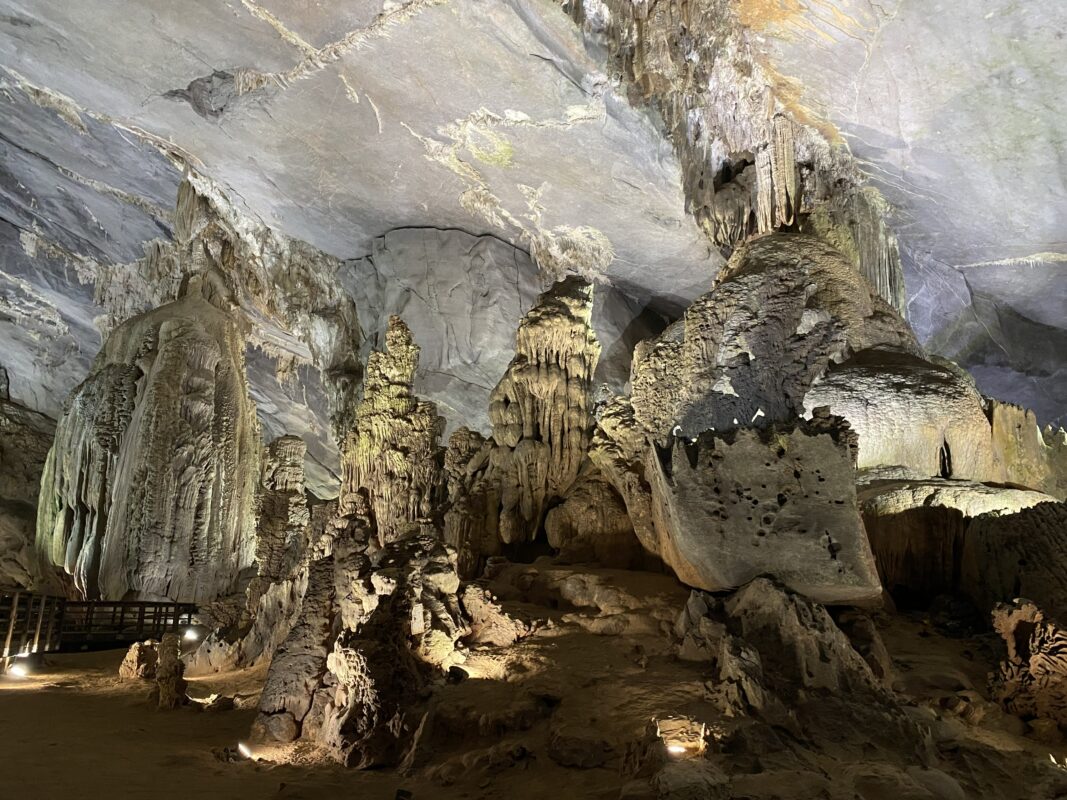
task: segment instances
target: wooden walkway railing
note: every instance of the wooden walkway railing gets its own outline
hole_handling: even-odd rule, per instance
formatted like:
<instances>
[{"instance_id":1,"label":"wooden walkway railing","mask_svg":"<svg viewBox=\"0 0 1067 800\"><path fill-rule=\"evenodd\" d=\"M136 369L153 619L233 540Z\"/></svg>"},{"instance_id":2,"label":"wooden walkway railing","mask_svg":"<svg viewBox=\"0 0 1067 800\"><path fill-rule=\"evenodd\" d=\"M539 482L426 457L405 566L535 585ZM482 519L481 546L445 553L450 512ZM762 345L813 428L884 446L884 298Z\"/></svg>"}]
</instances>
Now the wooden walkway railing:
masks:
<instances>
[{"instance_id":1,"label":"wooden walkway railing","mask_svg":"<svg viewBox=\"0 0 1067 800\"><path fill-rule=\"evenodd\" d=\"M121 646L148 639L159 639L164 633L192 624L196 605L168 602L90 600L76 601L58 597L16 591L0 594L0 672L16 657L29 654L89 649L93 647Z\"/></svg>"}]
</instances>

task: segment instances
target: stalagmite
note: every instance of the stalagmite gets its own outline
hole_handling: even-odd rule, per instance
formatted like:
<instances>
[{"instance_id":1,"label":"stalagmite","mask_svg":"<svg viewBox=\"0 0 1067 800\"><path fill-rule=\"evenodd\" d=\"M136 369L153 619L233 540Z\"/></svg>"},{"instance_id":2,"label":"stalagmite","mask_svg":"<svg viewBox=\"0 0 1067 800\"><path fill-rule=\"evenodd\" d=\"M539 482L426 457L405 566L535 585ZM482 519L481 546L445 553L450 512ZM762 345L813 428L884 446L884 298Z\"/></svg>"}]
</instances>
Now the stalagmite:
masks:
<instances>
[{"instance_id":1,"label":"stalagmite","mask_svg":"<svg viewBox=\"0 0 1067 800\"><path fill-rule=\"evenodd\" d=\"M445 518L447 539L460 553L461 575L474 577L482 559L500 551L501 545L517 545L536 539L550 505L564 498L576 479L590 445L592 430L591 382L601 350L590 323L593 304L593 286L578 277L561 280L540 296L536 305L524 316L516 335L516 355L490 397L491 440L485 443L478 435L463 431L453 436L447 458L450 505Z\"/></svg>"},{"instance_id":2,"label":"stalagmite","mask_svg":"<svg viewBox=\"0 0 1067 800\"><path fill-rule=\"evenodd\" d=\"M107 340L89 377L73 393L61 418L42 482L37 528L37 548L42 559L67 571L81 596L120 599L128 595L202 602L233 591L242 572L254 559L253 506L259 454L259 430L244 374L244 342L221 284L210 277L190 279L182 298L120 325Z\"/></svg>"},{"instance_id":3,"label":"stalagmite","mask_svg":"<svg viewBox=\"0 0 1067 800\"><path fill-rule=\"evenodd\" d=\"M310 517L304 481L304 461L307 445L298 437L286 435L274 440L265 448L260 483L256 532L256 575L248 591L249 606L254 607L271 585L290 579L300 564L308 547Z\"/></svg>"},{"instance_id":4,"label":"stalagmite","mask_svg":"<svg viewBox=\"0 0 1067 800\"><path fill-rule=\"evenodd\" d=\"M371 354L366 368L363 399L356 408L354 430L347 438L344 448L340 512L346 514L356 493L364 493L369 503L381 547L406 533L416 522L431 518L442 498L443 488L442 469L443 451L437 444L445 425L434 404L416 399L411 390L418 361L419 348L413 341L410 331L399 317L390 317L384 349Z\"/></svg>"},{"instance_id":5,"label":"stalagmite","mask_svg":"<svg viewBox=\"0 0 1067 800\"><path fill-rule=\"evenodd\" d=\"M411 389L419 352L402 320L391 318L384 351L370 355L364 397L356 412L356 429L348 438L339 515L309 553L321 555L309 564L307 587L293 627L277 649L268 672L253 733L259 741L289 742L298 739L317 743L342 764L363 768L399 764L413 747L426 709L427 687L434 672L443 673L457 660L456 641L468 632L458 595L459 585L455 550L447 546L439 528L443 481L439 437L443 424L433 405L415 398Z\"/></svg>"},{"instance_id":6,"label":"stalagmite","mask_svg":"<svg viewBox=\"0 0 1067 800\"><path fill-rule=\"evenodd\" d=\"M591 430L591 381L601 349L591 327L592 285L578 278L568 278L554 285L523 318L516 335L516 355L490 397L490 419L495 447L490 456L490 479L500 483L501 499L499 534L504 543L524 542L535 537L550 499L562 497L576 477L589 445Z\"/></svg>"}]
</instances>

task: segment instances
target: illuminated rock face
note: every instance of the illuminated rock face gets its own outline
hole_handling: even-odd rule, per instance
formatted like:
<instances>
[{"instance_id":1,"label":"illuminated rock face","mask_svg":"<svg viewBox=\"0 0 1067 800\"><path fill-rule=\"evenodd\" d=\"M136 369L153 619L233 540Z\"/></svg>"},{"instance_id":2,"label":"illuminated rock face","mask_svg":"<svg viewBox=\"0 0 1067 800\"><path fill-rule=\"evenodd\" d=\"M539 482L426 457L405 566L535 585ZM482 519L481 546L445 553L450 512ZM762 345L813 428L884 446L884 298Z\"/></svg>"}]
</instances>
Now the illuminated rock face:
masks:
<instances>
[{"instance_id":1,"label":"illuminated rock face","mask_svg":"<svg viewBox=\"0 0 1067 800\"><path fill-rule=\"evenodd\" d=\"M184 297L120 325L107 341L90 375L69 398L43 476L37 524L37 548L41 558L70 574L81 596L119 599L129 596L203 602L234 591L241 571L252 565L255 553L253 510L259 458L259 429L244 377L244 340L215 283L192 279Z\"/></svg>"},{"instance_id":2,"label":"illuminated rock face","mask_svg":"<svg viewBox=\"0 0 1067 800\"><path fill-rule=\"evenodd\" d=\"M992 444L999 480L1027 487L1050 494L1061 500L1067 500L1067 432L1047 426L1041 429L1033 412L1014 405L991 400Z\"/></svg>"},{"instance_id":3,"label":"illuminated rock face","mask_svg":"<svg viewBox=\"0 0 1067 800\"><path fill-rule=\"evenodd\" d=\"M33 548L36 509L40 479L55 432L55 421L11 401L7 395L7 373L0 367L0 586L29 588L43 580Z\"/></svg>"},{"instance_id":4,"label":"illuminated rock face","mask_svg":"<svg viewBox=\"0 0 1067 800\"><path fill-rule=\"evenodd\" d=\"M491 438L488 442L469 432L458 432L450 443L449 494L452 500L445 522L449 542L459 551L464 577L473 577L482 558L499 552L502 545L522 544L537 539L550 504L564 499L578 475L588 450L593 427L591 384L601 350L590 322L593 305L593 288L587 281L569 277L548 289L518 325L514 358L490 397Z\"/></svg>"},{"instance_id":5,"label":"illuminated rock face","mask_svg":"<svg viewBox=\"0 0 1067 800\"><path fill-rule=\"evenodd\" d=\"M659 555L687 585L712 591L731 590L761 575L774 575L782 584L819 602L863 604L877 601L882 590L857 507L855 492L854 439L842 421L820 416L812 424L776 425L762 430L744 429L722 435L705 433L692 442L675 439L667 449L649 454L648 472Z\"/></svg>"},{"instance_id":6,"label":"illuminated rock face","mask_svg":"<svg viewBox=\"0 0 1067 800\"><path fill-rule=\"evenodd\" d=\"M1020 595L1032 598L1045 608L1059 612L1067 606L1061 578L1055 577L1063 571L1062 543L1067 507L1044 493L964 481L932 479L921 481L893 480L872 482L859 490L864 523L884 586L901 607L924 607L938 595L958 593L968 597L982 612Z\"/></svg>"},{"instance_id":7,"label":"illuminated rock face","mask_svg":"<svg viewBox=\"0 0 1067 800\"><path fill-rule=\"evenodd\" d=\"M805 394L832 364L842 362L857 352L878 345L918 352L919 348L905 322L871 287L851 262L833 247L814 237L790 234L774 234L755 240L738 251L717 279L715 287L688 307L682 320L670 326L660 337L638 345L633 359L632 398L635 419L661 442L673 432L689 437L707 430L721 431L793 419L802 413Z\"/></svg>"},{"instance_id":8,"label":"illuminated rock face","mask_svg":"<svg viewBox=\"0 0 1067 800\"><path fill-rule=\"evenodd\" d=\"M989 420L972 379L956 366L945 362L935 364L909 353L875 349L863 351L820 377L803 397L806 412L818 406L827 406L835 414L847 419L859 437L858 467L862 469L894 465L919 478L938 477L985 481L1002 479L1003 470L997 469Z\"/></svg>"},{"instance_id":9,"label":"illuminated rock face","mask_svg":"<svg viewBox=\"0 0 1067 800\"><path fill-rule=\"evenodd\" d=\"M410 331L400 318L390 318L384 349L371 354L366 368L363 399L356 408L354 430L347 437L344 448L340 511L342 515L349 513L357 493L365 496L372 514L379 545L383 546L409 531L418 521L429 519L443 497L442 468L443 452L438 443L444 428L444 420L437 413L435 405L413 396L412 387L419 356L419 348L414 342Z\"/></svg>"},{"instance_id":10,"label":"illuminated rock face","mask_svg":"<svg viewBox=\"0 0 1067 800\"><path fill-rule=\"evenodd\" d=\"M505 544L533 540L543 521L547 501L562 497L577 476L589 444L591 429L591 383L601 349L591 326L593 289L590 283L577 278L569 278L554 285L523 318L516 335L516 355L490 397L490 418L495 446L490 456L489 479L500 486L499 536Z\"/></svg>"}]
</instances>

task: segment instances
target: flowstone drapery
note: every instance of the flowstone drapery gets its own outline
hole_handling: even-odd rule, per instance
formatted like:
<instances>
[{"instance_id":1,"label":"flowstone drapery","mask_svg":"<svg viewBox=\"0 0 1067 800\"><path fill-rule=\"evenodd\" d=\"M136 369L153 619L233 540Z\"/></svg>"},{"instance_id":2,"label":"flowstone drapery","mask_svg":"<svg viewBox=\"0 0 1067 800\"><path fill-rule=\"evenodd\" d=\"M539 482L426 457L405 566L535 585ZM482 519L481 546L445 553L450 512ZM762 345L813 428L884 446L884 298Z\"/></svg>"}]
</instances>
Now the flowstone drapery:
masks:
<instances>
[{"instance_id":1,"label":"flowstone drapery","mask_svg":"<svg viewBox=\"0 0 1067 800\"><path fill-rule=\"evenodd\" d=\"M255 559L253 507L259 460L259 429L244 375L244 340L222 285L210 276L190 278L181 298L120 325L107 340L90 375L74 392L60 421L42 481L37 527L37 548L41 558L71 574L76 591L83 597L117 599L133 596L203 602L235 590L240 573Z\"/></svg>"}]
</instances>

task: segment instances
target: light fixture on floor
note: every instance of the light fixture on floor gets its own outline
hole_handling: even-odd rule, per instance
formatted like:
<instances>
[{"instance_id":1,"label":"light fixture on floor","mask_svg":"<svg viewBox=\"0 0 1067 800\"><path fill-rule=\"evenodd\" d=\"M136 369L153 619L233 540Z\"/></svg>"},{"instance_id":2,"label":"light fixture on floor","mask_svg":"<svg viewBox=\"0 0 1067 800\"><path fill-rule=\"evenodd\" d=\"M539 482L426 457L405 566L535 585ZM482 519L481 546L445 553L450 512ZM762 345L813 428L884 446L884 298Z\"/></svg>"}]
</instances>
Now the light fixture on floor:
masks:
<instances>
[{"instance_id":1,"label":"light fixture on floor","mask_svg":"<svg viewBox=\"0 0 1067 800\"><path fill-rule=\"evenodd\" d=\"M699 756L703 754L706 748L706 740L707 728L705 724L692 718L679 716L670 716L656 720L656 734L663 741L666 751L671 757L680 758Z\"/></svg>"},{"instance_id":2,"label":"light fixture on floor","mask_svg":"<svg viewBox=\"0 0 1067 800\"><path fill-rule=\"evenodd\" d=\"M200 633L194 628L187 628L184 633L184 640L189 641L198 641L200 638Z\"/></svg>"},{"instance_id":3,"label":"light fixture on floor","mask_svg":"<svg viewBox=\"0 0 1067 800\"><path fill-rule=\"evenodd\" d=\"M243 758L250 759L254 759L254 755L251 749L247 744L243 742L239 742L237 746L238 751Z\"/></svg>"},{"instance_id":4,"label":"light fixture on floor","mask_svg":"<svg viewBox=\"0 0 1067 800\"><path fill-rule=\"evenodd\" d=\"M28 677L29 673L28 667L24 662L17 661L7 669L7 674L20 678Z\"/></svg>"}]
</instances>

